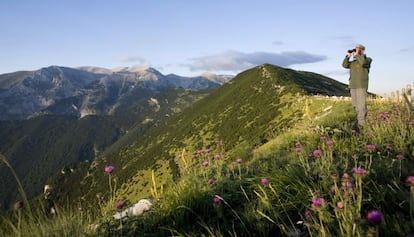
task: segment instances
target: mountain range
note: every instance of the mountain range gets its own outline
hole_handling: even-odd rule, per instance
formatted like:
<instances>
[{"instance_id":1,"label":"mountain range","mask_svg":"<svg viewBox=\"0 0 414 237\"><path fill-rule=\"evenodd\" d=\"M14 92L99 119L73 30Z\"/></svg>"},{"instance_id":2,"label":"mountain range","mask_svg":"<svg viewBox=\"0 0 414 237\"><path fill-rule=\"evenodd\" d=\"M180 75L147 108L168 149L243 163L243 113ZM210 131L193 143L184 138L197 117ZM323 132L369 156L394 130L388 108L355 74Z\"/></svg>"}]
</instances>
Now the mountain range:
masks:
<instances>
[{"instance_id":1,"label":"mountain range","mask_svg":"<svg viewBox=\"0 0 414 237\"><path fill-rule=\"evenodd\" d=\"M0 75L0 120L23 120L44 114L65 115L75 116L79 118L89 115L111 115L127 98L137 94L137 90L144 89L157 92L170 88L202 89L215 88L230 80L232 76L205 74L195 77L184 77L173 74L165 75L151 67L128 67L112 69L93 67L67 68L69 67L52 66L34 71L22 71Z\"/></svg>"}]
</instances>

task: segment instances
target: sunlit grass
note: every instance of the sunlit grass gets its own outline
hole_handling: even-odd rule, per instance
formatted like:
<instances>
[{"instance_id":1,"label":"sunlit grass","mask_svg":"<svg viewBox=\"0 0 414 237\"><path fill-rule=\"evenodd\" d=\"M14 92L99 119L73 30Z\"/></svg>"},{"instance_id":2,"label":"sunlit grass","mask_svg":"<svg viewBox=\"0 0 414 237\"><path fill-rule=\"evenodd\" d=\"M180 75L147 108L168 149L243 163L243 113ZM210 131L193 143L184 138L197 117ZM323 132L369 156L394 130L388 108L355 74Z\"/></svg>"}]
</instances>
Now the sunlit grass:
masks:
<instances>
[{"instance_id":1,"label":"sunlit grass","mask_svg":"<svg viewBox=\"0 0 414 237\"><path fill-rule=\"evenodd\" d=\"M57 233L61 236L278 236L404 236L414 233L412 186L406 182L407 177L413 175L413 164L414 126L411 115L403 107L390 103L369 102L368 124L359 131L355 130L355 116L349 101L339 101L321 98L312 98L294 106L301 109L302 117L296 119L295 125L279 133L268 133L269 140L265 144L252 148L241 147L230 152L226 150L225 141L209 138L199 148L191 144L177 150L174 159L178 172L176 179L163 180L162 185L155 172L147 182L154 198L154 208L145 214L120 221L113 220L109 214L116 212L114 205L106 205L104 214L79 218L81 213L74 211L61 212L57 215L47 219L38 214L31 219L25 219L17 225L18 216L16 211L9 219L4 220L11 236L26 236L30 232L37 236L56 236L49 233ZM127 203L134 203L139 194L125 193L127 188L112 194ZM367 216L373 211L383 214L383 221L375 222ZM132 180L130 185L137 185L137 181Z\"/></svg>"}]
</instances>

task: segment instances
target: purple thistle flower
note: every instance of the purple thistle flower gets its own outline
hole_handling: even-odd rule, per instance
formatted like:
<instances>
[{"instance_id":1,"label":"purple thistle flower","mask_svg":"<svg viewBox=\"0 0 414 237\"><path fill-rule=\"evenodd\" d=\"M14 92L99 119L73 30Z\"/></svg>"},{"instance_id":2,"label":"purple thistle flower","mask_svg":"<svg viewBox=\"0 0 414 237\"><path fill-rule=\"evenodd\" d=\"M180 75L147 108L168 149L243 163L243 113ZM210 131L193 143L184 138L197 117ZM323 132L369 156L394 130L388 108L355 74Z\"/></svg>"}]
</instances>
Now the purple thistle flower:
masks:
<instances>
[{"instance_id":1,"label":"purple thistle flower","mask_svg":"<svg viewBox=\"0 0 414 237\"><path fill-rule=\"evenodd\" d=\"M403 160L404 158L405 157L401 154L399 154L395 157L399 160Z\"/></svg>"},{"instance_id":2,"label":"purple thistle flower","mask_svg":"<svg viewBox=\"0 0 414 237\"><path fill-rule=\"evenodd\" d=\"M376 148L375 145L371 144L369 144L368 143L367 148L369 152L373 152L375 149Z\"/></svg>"},{"instance_id":3,"label":"purple thistle flower","mask_svg":"<svg viewBox=\"0 0 414 237\"><path fill-rule=\"evenodd\" d=\"M323 206L325 202L326 201L322 198L316 196L312 198L312 207L317 209Z\"/></svg>"},{"instance_id":4,"label":"purple thistle flower","mask_svg":"<svg viewBox=\"0 0 414 237\"><path fill-rule=\"evenodd\" d=\"M385 147L386 151L390 152L391 150L392 152L392 146L390 145L386 145L386 149Z\"/></svg>"},{"instance_id":5,"label":"purple thistle flower","mask_svg":"<svg viewBox=\"0 0 414 237\"><path fill-rule=\"evenodd\" d=\"M313 151L313 155L316 157L322 156L321 155L322 151L319 149L317 149Z\"/></svg>"},{"instance_id":6,"label":"purple thistle flower","mask_svg":"<svg viewBox=\"0 0 414 237\"><path fill-rule=\"evenodd\" d=\"M300 147L296 147L295 149L296 153L301 153L301 148Z\"/></svg>"},{"instance_id":7,"label":"purple thistle flower","mask_svg":"<svg viewBox=\"0 0 414 237\"><path fill-rule=\"evenodd\" d=\"M243 163L242 162L242 159L240 158L239 158L235 161L239 164Z\"/></svg>"},{"instance_id":8,"label":"purple thistle flower","mask_svg":"<svg viewBox=\"0 0 414 237\"><path fill-rule=\"evenodd\" d=\"M376 225L380 224L383 220L384 219L383 215L380 211L376 210L372 210L367 213L367 220L372 223Z\"/></svg>"},{"instance_id":9,"label":"purple thistle flower","mask_svg":"<svg viewBox=\"0 0 414 237\"><path fill-rule=\"evenodd\" d=\"M414 176L408 176L406 180L406 181L410 186L414 186Z\"/></svg>"},{"instance_id":10,"label":"purple thistle flower","mask_svg":"<svg viewBox=\"0 0 414 237\"><path fill-rule=\"evenodd\" d=\"M108 174L112 174L114 170L114 166L106 166L104 170L104 172Z\"/></svg>"},{"instance_id":11,"label":"purple thistle flower","mask_svg":"<svg viewBox=\"0 0 414 237\"><path fill-rule=\"evenodd\" d=\"M338 201L336 206L340 209L343 209L345 204L343 203L345 202L339 201Z\"/></svg>"},{"instance_id":12,"label":"purple thistle flower","mask_svg":"<svg viewBox=\"0 0 414 237\"><path fill-rule=\"evenodd\" d=\"M14 210L19 210L23 208L24 206L24 202L22 200L19 200L15 201L13 208L14 206Z\"/></svg>"},{"instance_id":13,"label":"purple thistle flower","mask_svg":"<svg viewBox=\"0 0 414 237\"><path fill-rule=\"evenodd\" d=\"M332 185L330 191L331 189L331 193L336 193L337 191L337 187L334 185Z\"/></svg>"},{"instance_id":14,"label":"purple thistle flower","mask_svg":"<svg viewBox=\"0 0 414 237\"><path fill-rule=\"evenodd\" d=\"M208 167L209 163L207 160L204 160L202 164L204 167Z\"/></svg>"},{"instance_id":15,"label":"purple thistle flower","mask_svg":"<svg viewBox=\"0 0 414 237\"><path fill-rule=\"evenodd\" d=\"M215 154L214 157L215 160L219 160L220 158L220 154Z\"/></svg>"},{"instance_id":16,"label":"purple thistle flower","mask_svg":"<svg viewBox=\"0 0 414 237\"><path fill-rule=\"evenodd\" d=\"M221 202L221 198L217 195L215 195L213 199L213 203L216 204L220 204Z\"/></svg>"},{"instance_id":17,"label":"purple thistle flower","mask_svg":"<svg viewBox=\"0 0 414 237\"><path fill-rule=\"evenodd\" d=\"M301 144L298 140L295 144L296 149L297 148L300 148L301 146Z\"/></svg>"},{"instance_id":18,"label":"purple thistle flower","mask_svg":"<svg viewBox=\"0 0 414 237\"><path fill-rule=\"evenodd\" d=\"M325 141L326 140L326 136L321 136L320 139L321 141Z\"/></svg>"},{"instance_id":19,"label":"purple thistle flower","mask_svg":"<svg viewBox=\"0 0 414 237\"><path fill-rule=\"evenodd\" d=\"M305 214L306 217L310 217L312 215L312 211L311 210L307 210L306 209Z\"/></svg>"},{"instance_id":20,"label":"purple thistle flower","mask_svg":"<svg viewBox=\"0 0 414 237\"><path fill-rule=\"evenodd\" d=\"M341 181L341 185L344 189L346 188L350 190L353 190L354 186L354 184L352 182L348 181L343 181L342 183Z\"/></svg>"},{"instance_id":21,"label":"purple thistle flower","mask_svg":"<svg viewBox=\"0 0 414 237\"><path fill-rule=\"evenodd\" d=\"M353 135L357 135L359 133L355 130L351 130L351 134Z\"/></svg>"},{"instance_id":22,"label":"purple thistle flower","mask_svg":"<svg viewBox=\"0 0 414 237\"><path fill-rule=\"evenodd\" d=\"M365 171L363 168L359 167L355 167L353 170L354 174L360 175L364 175Z\"/></svg>"},{"instance_id":23,"label":"purple thistle flower","mask_svg":"<svg viewBox=\"0 0 414 237\"><path fill-rule=\"evenodd\" d=\"M330 140L326 142L326 144L328 147L332 147L334 145L334 141Z\"/></svg>"},{"instance_id":24,"label":"purple thistle flower","mask_svg":"<svg viewBox=\"0 0 414 237\"><path fill-rule=\"evenodd\" d=\"M213 179L209 179L208 182L209 185L213 185L214 184L214 180Z\"/></svg>"},{"instance_id":25,"label":"purple thistle flower","mask_svg":"<svg viewBox=\"0 0 414 237\"><path fill-rule=\"evenodd\" d=\"M350 175L348 173L344 173L342 177L344 180L349 180L350 179Z\"/></svg>"},{"instance_id":26,"label":"purple thistle flower","mask_svg":"<svg viewBox=\"0 0 414 237\"><path fill-rule=\"evenodd\" d=\"M116 204L116 208L119 209L123 209L124 205L124 202L122 201L118 201Z\"/></svg>"},{"instance_id":27,"label":"purple thistle flower","mask_svg":"<svg viewBox=\"0 0 414 237\"><path fill-rule=\"evenodd\" d=\"M262 177L261 182L263 185L268 185L269 184L269 180L267 178L263 178Z\"/></svg>"}]
</instances>

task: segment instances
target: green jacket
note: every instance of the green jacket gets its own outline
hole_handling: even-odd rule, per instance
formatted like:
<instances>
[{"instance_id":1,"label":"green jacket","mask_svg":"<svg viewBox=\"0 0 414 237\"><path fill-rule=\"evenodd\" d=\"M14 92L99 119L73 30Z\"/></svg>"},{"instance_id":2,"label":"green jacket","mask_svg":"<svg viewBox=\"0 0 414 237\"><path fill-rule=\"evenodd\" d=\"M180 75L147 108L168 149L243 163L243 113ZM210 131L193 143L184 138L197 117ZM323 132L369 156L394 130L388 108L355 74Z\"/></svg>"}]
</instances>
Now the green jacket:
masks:
<instances>
[{"instance_id":1,"label":"green jacket","mask_svg":"<svg viewBox=\"0 0 414 237\"><path fill-rule=\"evenodd\" d=\"M349 87L350 89L363 88L368 89L369 71L372 60L372 59L368 57L365 55L355 55L354 57L355 61L349 62L349 57L345 57L342 64L343 67L346 68L350 69Z\"/></svg>"}]
</instances>

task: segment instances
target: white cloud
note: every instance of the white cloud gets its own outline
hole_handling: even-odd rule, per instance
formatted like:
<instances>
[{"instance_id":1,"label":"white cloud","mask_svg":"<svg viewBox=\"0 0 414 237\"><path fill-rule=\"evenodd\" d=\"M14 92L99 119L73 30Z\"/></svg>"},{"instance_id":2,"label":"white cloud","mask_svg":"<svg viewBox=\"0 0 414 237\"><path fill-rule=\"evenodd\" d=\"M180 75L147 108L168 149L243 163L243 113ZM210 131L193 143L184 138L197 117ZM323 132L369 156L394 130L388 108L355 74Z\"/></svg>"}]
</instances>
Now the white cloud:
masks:
<instances>
[{"instance_id":1,"label":"white cloud","mask_svg":"<svg viewBox=\"0 0 414 237\"><path fill-rule=\"evenodd\" d=\"M116 61L121 62L137 62L141 64L145 63L146 61L146 60L140 57L126 56L121 56L116 59Z\"/></svg>"},{"instance_id":2,"label":"white cloud","mask_svg":"<svg viewBox=\"0 0 414 237\"><path fill-rule=\"evenodd\" d=\"M308 52L298 51L275 53L262 52L244 53L236 51L228 51L218 54L195 58L191 59L192 63L184 65L192 71L202 70L205 71L238 71L266 63L272 64L284 67L296 64L312 63L322 61L326 59L326 56L307 53Z\"/></svg>"}]
</instances>

